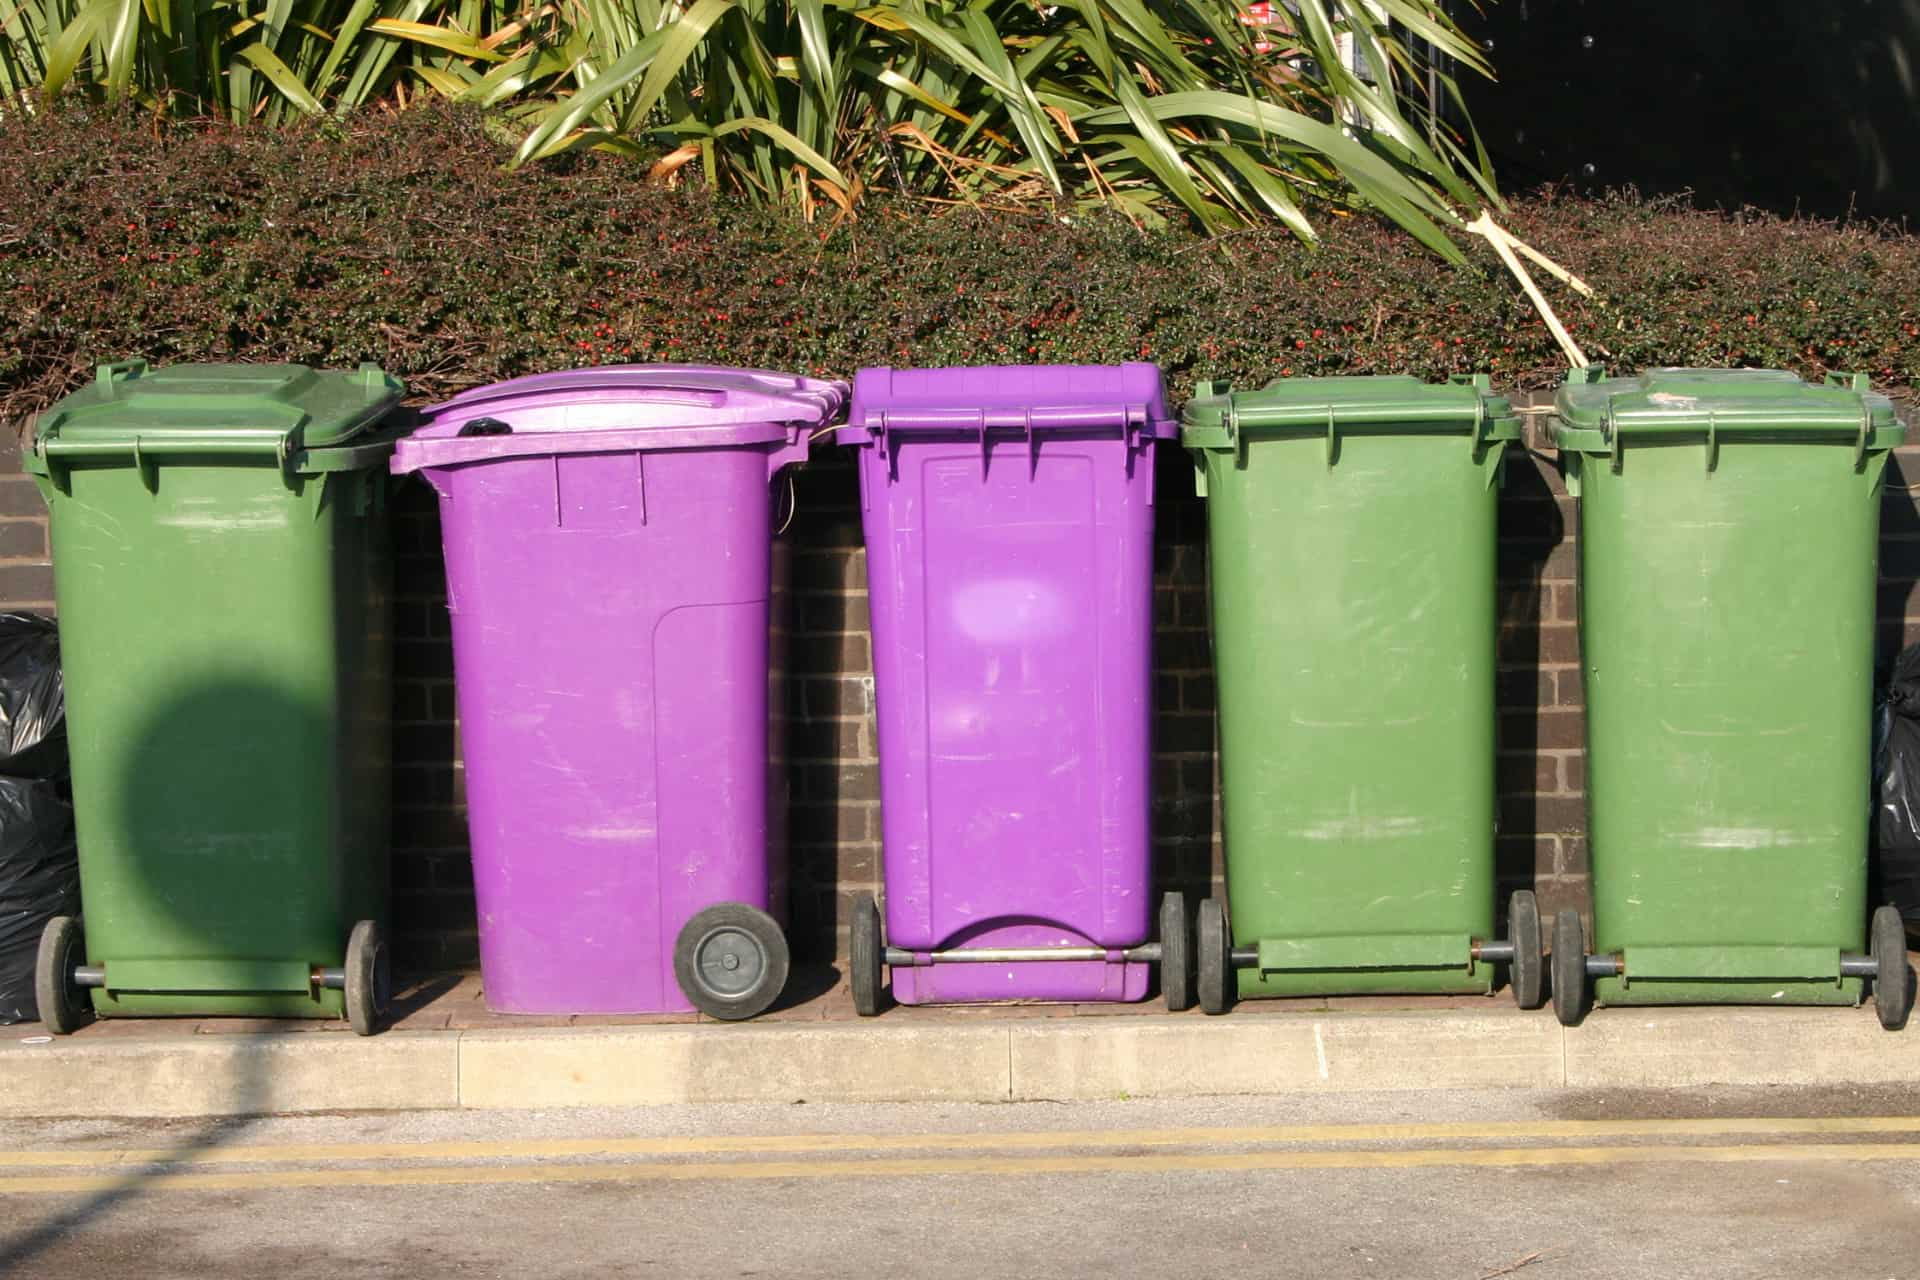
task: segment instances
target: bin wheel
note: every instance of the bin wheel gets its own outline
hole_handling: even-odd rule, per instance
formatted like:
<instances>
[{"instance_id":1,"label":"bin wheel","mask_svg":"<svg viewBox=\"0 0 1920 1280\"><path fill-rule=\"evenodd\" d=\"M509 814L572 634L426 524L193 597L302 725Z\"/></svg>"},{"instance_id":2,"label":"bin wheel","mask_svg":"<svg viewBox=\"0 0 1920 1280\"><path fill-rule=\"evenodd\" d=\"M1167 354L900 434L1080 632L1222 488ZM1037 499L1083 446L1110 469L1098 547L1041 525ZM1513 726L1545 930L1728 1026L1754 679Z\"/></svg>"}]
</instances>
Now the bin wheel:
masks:
<instances>
[{"instance_id":1,"label":"bin wheel","mask_svg":"<svg viewBox=\"0 0 1920 1280\"><path fill-rule=\"evenodd\" d=\"M1871 953L1876 963L1874 998L1876 1013L1883 1028L1898 1031L1905 1025L1912 1008L1914 997L1913 977L1908 961L1904 926L1898 908L1888 905L1877 908L1872 918L1871 937Z\"/></svg>"},{"instance_id":2,"label":"bin wheel","mask_svg":"<svg viewBox=\"0 0 1920 1280\"><path fill-rule=\"evenodd\" d=\"M1217 899L1207 898L1199 904L1196 933L1198 1002L1205 1013L1212 1015L1225 1013L1230 1006L1233 975L1230 935L1223 906Z\"/></svg>"},{"instance_id":3,"label":"bin wheel","mask_svg":"<svg viewBox=\"0 0 1920 1280\"><path fill-rule=\"evenodd\" d=\"M1183 893L1169 892L1163 895L1159 918L1161 946L1160 980L1165 1007L1172 1012L1184 1011L1193 1004L1193 944Z\"/></svg>"},{"instance_id":4,"label":"bin wheel","mask_svg":"<svg viewBox=\"0 0 1920 1280\"><path fill-rule=\"evenodd\" d=\"M768 913L746 904L730 902L712 905L695 914L680 931L674 949L674 975L684 995L699 1011L724 1021L745 1020L765 1011L783 991L790 968L789 948L779 926Z\"/></svg>"},{"instance_id":5,"label":"bin wheel","mask_svg":"<svg viewBox=\"0 0 1920 1280\"><path fill-rule=\"evenodd\" d=\"M35 974L35 995L40 1019L51 1033L62 1035L70 1034L91 1019L91 1004L87 993L73 981L74 970L84 957L84 936L80 921L67 915L50 918L42 933L37 954Z\"/></svg>"},{"instance_id":6,"label":"bin wheel","mask_svg":"<svg viewBox=\"0 0 1920 1280\"><path fill-rule=\"evenodd\" d=\"M881 989L884 952L881 915L872 894L862 893L855 897L850 925L849 956L850 981L855 1012L862 1017L876 1016L881 1010Z\"/></svg>"},{"instance_id":7,"label":"bin wheel","mask_svg":"<svg viewBox=\"0 0 1920 1280\"><path fill-rule=\"evenodd\" d=\"M345 966L344 1002L347 1019L356 1035L369 1036L376 1032L389 1007L392 987L390 958L383 931L374 920L361 920L353 926L347 946Z\"/></svg>"},{"instance_id":8,"label":"bin wheel","mask_svg":"<svg viewBox=\"0 0 1920 1280\"><path fill-rule=\"evenodd\" d=\"M1577 1026L1585 1015L1589 990L1586 969L1586 946L1583 926L1578 912L1563 909L1556 915L1553 934L1554 943L1551 958L1552 1000L1555 1015L1561 1026Z\"/></svg>"},{"instance_id":9,"label":"bin wheel","mask_svg":"<svg viewBox=\"0 0 1920 1280\"><path fill-rule=\"evenodd\" d=\"M1521 1010L1539 1009L1544 1002L1543 981L1543 955L1538 907L1534 893L1529 890L1517 890L1510 897L1508 916L1508 932L1513 948L1513 959L1509 968L1509 982L1515 1002Z\"/></svg>"}]
</instances>

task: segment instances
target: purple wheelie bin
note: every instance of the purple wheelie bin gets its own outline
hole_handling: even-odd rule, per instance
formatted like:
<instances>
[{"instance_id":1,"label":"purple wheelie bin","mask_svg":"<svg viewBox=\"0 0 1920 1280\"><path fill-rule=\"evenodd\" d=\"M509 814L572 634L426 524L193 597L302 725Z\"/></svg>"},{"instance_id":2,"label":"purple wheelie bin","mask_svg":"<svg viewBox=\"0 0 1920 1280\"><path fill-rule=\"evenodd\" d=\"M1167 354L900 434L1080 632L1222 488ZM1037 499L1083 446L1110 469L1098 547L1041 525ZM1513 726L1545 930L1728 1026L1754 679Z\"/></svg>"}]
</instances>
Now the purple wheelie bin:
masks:
<instances>
[{"instance_id":1,"label":"purple wheelie bin","mask_svg":"<svg viewBox=\"0 0 1920 1280\"><path fill-rule=\"evenodd\" d=\"M1157 961L1168 1007L1184 1008L1192 999L1187 917L1178 893L1161 900L1159 942L1153 942L1150 809L1152 693L1154 445L1177 428L1155 365L860 370L842 440L858 446L871 610L881 796L884 919L870 894L855 899L850 932L850 979L858 1012L879 1012L883 965L900 1003L1141 1000Z\"/></svg>"},{"instance_id":2,"label":"purple wheelie bin","mask_svg":"<svg viewBox=\"0 0 1920 1280\"><path fill-rule=\"evenodd\" d=\"M422 473L440 496L485 998L492 1010L514 1013L704 1012L727 1019L753 1016L777 997L786 979L784 805L769 776L770 476L806 456L810 435L838 418L847 384L757 371L670 364L579 369L485 386L425 412L424 424L396 447L393 471Z\"/></svg>"}]
</instances>

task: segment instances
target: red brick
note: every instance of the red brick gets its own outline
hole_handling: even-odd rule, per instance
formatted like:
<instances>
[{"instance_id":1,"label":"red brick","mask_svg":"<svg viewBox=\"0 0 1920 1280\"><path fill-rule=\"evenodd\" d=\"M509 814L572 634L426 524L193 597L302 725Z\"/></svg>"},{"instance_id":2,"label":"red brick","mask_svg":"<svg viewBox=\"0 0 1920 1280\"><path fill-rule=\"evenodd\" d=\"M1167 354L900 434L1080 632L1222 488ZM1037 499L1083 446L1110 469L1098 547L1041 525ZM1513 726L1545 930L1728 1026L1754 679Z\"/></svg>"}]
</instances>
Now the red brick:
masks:
<instances>
[{"instance_id":1,"label":"red brick","mask_svg":"<svg viewBox=\"0 0 1920 1280\"><path fill-rule=\"evenodd\" d=\"M808 718L790 722L786 742L790 759L824 760L872 757L867 745L866 721L862 718Z\"/></svg>"},{"instance_id":2,"label":"red brick","mask_svg":"<svg viewBox=\"0 0 1920 1280\"><path fill-rule=\"evenodd\" d=\"M1538 707L1553 705L1556 697L1551 673L1544 672L1532 664L1501 667L1497 673L1496 692L1498 705L1503 709L1531 711Z\"/></svg>"},{"instance_id":3,"label":"red brick","mask_svg":"<svg viewBox=\"0 0 1920 1280\"><path fill-rule=\"evenodd\" d=\"M791 578L796 593L818 590L840 591L865 590L866 586L864 551L859 549L814 551L809 549L794 554Z\"/></svg>"},{"instance_id":4,"label":"red brick","mask_svg":"<svg viewBox=\"0 0 1920 1280\"><path fill-rule=\"evenodd\" d=\"M1591 903L1586 877L1556 876L1537 877L1534 887L1543 925L1543 942L1551 943L1552 921L1560 910L1569 909L1581 914L1590 941L1591 937Z\"/></svg>"},{"instance_id":5,"label":"red brick","mask_svg":"<svg viewBox=\"0 0 1920 1280\"><path fill-rule=\"evenodd\" d=\"M1211 672L1211 653L1207 634L1198 630L1161 631L1156 635L1154 657L1157 670L1164 672Z\"/></svg>"},{"instance_id":6,"label":"red brick","mask_svg":"<svg viewBox=\"0 0 1920 1280\"><path fill-rule=\"evenodd\" d=\"M1499 653L1502 664L1521 665L1535 664L1548 665L1579 662L1578 632L1575 626L1564 624L1553 624L1533 628L1503 625L1499 634Z\"/></svg>"},{"instance_id":7,"label":"red brick","mask_svg":"<svg viewBox=\"0 0 1920 1280\"><path fill-rule=\"evenodd\" d=\"M806 634L793 637L788 648L792 672L809 674L864 673L871 670L869 640L866 632L828 635Z\"/></svg>"},{"instance_id":8,"label":"red brick","mask_svg":"<svg viewBox=\"0 0 1920 1280\"><path fill-rule=\"evenodd\" d=\"M22 476L0 476L0 516L13 517L37 517L44 518L47 514L47 508L37 485L32 479Z\"/></svg>"},{"instance_id":9,"label":"red brick","mask_svg":"<svg viewBox=\"0 0 1920 1280\"><path fill-rule=\"evenodd\" d=\"M394 726L394 759L400 763L413 763L430 765L453 760L454 726L444 723L402 723Z\"/></svg>"},{"instance_id":10,"label":"red brick","mask_svg":"<svg viewBox=\"0 0 1920 1280\"><path fill-rule=\"evenodd\" d=\"M453 674L453 658L451 645L436 641L413 641L401 640L395 644L394 669L397 678L435 678L450 679Z\"/></svg>"},{"instance_id":11,"label":"red brick","mask_svg":"<svg viewBox=\"0 0 1920 1280\"><path fill-rule=\"evenodd\" d=\"M1182 697L1181 705L1185 710L1213 713L1217 705L1217 686L1214 677L1210 675L1190 675L1181 677Z\"/></svg>"},{"instance_id":12,"label":"red brick","mask_svg":"<svg viewBox=\"0 0 1920 1280\"><path fill-rule=\"evenodd\" d=\"M1528 887L1537 876L1552 873L1556 865L1559 837L1552 835L1536 836L1529 833L1513 835L1502 834L1496 841L1495 858L1497 879L1514 883L1518 887Z\"/></svg>"},{"instance_id":13,"label":"red brick","mask_svg":"<svg viewBox=\"0 0 1920 1280\"><path fill-rule=\"evenodd\" d=\"M39 608L51 604L54 598L53 571L51 565L39 564L0 564L0 601L10 608Z\"/></svg>"},{"instance_id":14,"label":"red brick","mask_svg":"<svg viewBox=\"0 0 1920 1280\"><path fill-rule=\"evenodd\" d=\"M1155 678L1154 706L1156 713L1163 714L1181 710L1181 690L1182 678L1176 674L1158 674Z\"/></svg>"},{"instance_id":15,"label":"red brick","mask_svg":"<svg viewBox=\"0 0 1920 1280\"><path fill-rule=\"evenodd\" d=\"M0 558L46 561L48 554L46 521L43 517L18 519L0 520Z\"/></svg>"},{"instance_id":16,"label":"red brick","mask_svg":"<svg viewBox=\"0 0 1920 1280\"><path fill-rule=\"evenodd\" d=\"M1564 539L1555 544L1502 542L1498 550L1498 572L1502 581L1522 582L1529 581L1574 581L1578 556L1572 539Z\"/></svg>"},{"instance_id":17,"label":"red brick","mask_svg":"<svg viewBox=\"0 0 1920 1280\"><path fill-rule=\"evenodd\" d=\"M1583 749L1585 744L1584 733L1584 715L1576 711L1550 709L1533 716L1502 715L1500 723L1500 743L1503 750L1513 751L1543 749Z\"/></svg>"},{"instance_id":18,"label":"red brick","mask_svg":"<svg viewBox=\"0 0 1920 1280\"><path fill-rule=\"evenodd\" d=\"M1214 743L1214 720L1211 714L1177 713L1158 717L1155 727L1155 743L1158 748L1173 752L1200 752L1210 750Z\"/></svg>"},{"instance_id":19,"label":"red brick","mask_svg":"<svg viewBox=\"0 0 1920 1280\"><path fill-rule=\"evenodd\" d=\"M870 712L869 678L808 678L798 681L802 689L801 704L804 714L811 717L862 716Z\"/></svg>"},{"instance_id":20,"label":"red brick","mask_svg":"<svg viewBox=\"0 0 1920 1280\"><path fill-rule=\"evenodd\" d=\"M863 592L820 592L797 597L794 631L804 633L824 634L849 632L864 634L870 629L870 613L868 596Z\"/></svg>"},{"instance_id":21,"label":"red brick","mask_svg":"<svg viewBox=\"0 0 1920 1280\"><path fill-rule=\"evenodd\" d=\"M1537 627L1544 618L1546 586L1530 579L1524 579L1517 581L1501 581L1496 586L1496 611L1502 627Z\"/></svg>"},{"instance_id":22,"label":"red brick","mask_svg":"<svg viewBox=\"0 0 1920 1280\"><path fill-rule=\"evenodd\" d=\"M1501 801L1501 831L1503 835L1558 834L1585 830L1586 806L1584 797L1535 795L1503 797Z\"/></svg>"},{"instance_id":23,"label":"red brick","mask_svg":"<svg viewBox=\"0 0 1920 1280\"><path fill-rule=\"evenodd\" d=\"M469 832L464 814L449 806L425 806L405 805L394 810L393 837L396 850L464 850L469 845Z\"/></svg>"}]
</instances>

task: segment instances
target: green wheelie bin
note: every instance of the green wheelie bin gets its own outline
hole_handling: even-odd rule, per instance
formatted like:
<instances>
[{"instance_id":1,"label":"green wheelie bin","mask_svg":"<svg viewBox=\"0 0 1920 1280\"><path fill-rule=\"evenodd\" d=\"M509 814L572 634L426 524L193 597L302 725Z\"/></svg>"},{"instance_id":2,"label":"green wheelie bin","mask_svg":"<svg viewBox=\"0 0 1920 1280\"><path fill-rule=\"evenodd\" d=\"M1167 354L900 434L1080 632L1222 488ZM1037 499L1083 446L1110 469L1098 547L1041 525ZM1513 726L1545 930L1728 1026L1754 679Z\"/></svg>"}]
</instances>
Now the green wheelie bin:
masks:
<instances>
[{"instance_id":1,"label":"green wheelie bin","mask_svg":"<svg viewBox=\"0 0 1920 1280\"><path fill-rule=\"evenodd\" d=\"M1885 464L1905 429L1863 376L1836 374L1814 385L1787 371L1662 368L1615 379L1592 367L1573 370L1557 394L1555 433L1569 490L1579 498L1579 621L1586 696L1593 947L1572 910L1555 917L1550 974L1556 1013L1565 1025L1579 1022L1591 997L1606 1005L1717 1003L1857 1005L1870 979L1882 1024L1900 1027L1911 1003L1911 981L1900 918L1892 907L1876 913L1868 930L1866 894L1878 526Z\"/></svg>"},{"instance_id":2,"label":"green wheelie bin","mask_svg":"<svg viewBox=\"0 0 1920 1280\"><path fill-rule=\"evenodd\" d=\"M1237 997L1391 993L1489 993L1501 964L1521 1006L1541 1005L1541 932L1533 893L1522 889L1509 899L1510 938L1495 939L1496 709L1496 517L1503 458L1519 421L1482 375L1440 385L1384 376L1283 379L1240 394L1219 383L1202 384L1185 410L1182 435L1208 506L1208 562L1219 716L1227 902L1203 901L1196 924L1198 996L1205 1010L1220 1013Z\"/></svg>"},{"instance_id":3,"label":"green wheelie bin","mask_svg":"<svg viewBox=\"0 0 1920 1280\"><path fill-rule=\"evenodd\" d=\"M93 1015L346 1016L361 1035L372 1032L390 984L382 927L386 903L391 741L390 561L385 510L391 442L381 428L403 388L378 368L326 373L299 366L198 365L151 370L138 361L102 366L96 380L46 413L25 461L48 503L69 726L83 917L52 920L41 940L35 984L44 1021L61 1033Z\"/></svg>"}]
</instances>

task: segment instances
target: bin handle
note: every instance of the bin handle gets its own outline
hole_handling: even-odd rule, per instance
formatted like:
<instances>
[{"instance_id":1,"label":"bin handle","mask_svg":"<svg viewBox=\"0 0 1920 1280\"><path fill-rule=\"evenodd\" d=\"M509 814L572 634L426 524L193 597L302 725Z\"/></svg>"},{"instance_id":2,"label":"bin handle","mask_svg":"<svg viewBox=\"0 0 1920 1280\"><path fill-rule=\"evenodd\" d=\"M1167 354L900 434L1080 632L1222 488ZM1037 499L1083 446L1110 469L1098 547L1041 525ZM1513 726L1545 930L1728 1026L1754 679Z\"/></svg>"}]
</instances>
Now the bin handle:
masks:
<instances>
[{"instance_id":1,"label":"bin handle","mask_svg":"<svg viewBox=\"0 0 1920 1280\"><path fill-rule=\"evenodd\" d=\"M1846 442L1852 445L1852 466L1857 470L1863 463L1873 438L1872 408L1864 405L1859 415L1811 417L1805 412L1769 410L1731 411L1711 408L1694 414L1662 413L1621 417L1609 403L1601 428L1602 439L1611 446L1610 471L1620 473L1626 437L1702 439L1707 449L1706 470L1716 469L1720 447L1728 436L1751 432L1788 440Z\"/></svg>"}]
</instances>

